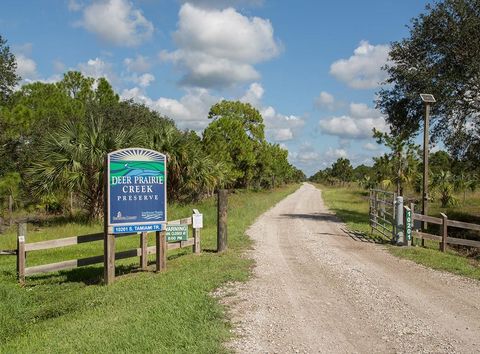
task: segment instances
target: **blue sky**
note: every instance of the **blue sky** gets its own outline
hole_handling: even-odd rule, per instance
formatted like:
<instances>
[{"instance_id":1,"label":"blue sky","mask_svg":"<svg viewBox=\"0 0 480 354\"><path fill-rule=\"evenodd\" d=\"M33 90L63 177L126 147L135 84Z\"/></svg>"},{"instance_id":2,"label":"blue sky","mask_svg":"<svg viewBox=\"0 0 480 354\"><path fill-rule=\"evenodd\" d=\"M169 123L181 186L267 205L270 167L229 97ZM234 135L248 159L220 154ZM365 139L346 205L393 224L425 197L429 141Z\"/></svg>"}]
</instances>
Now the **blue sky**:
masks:
<instances>
[{"instance_id":1,"label":"blue sky","mask_svg":"<svg viewBox=\"0 0 480 354\"><path fill-rule=\"evenodd\" d=\"M267 139L288 149L290 161L309 175L328 166L339 157L348 157L355 166L361 163L371 164L371 158L384 152L370 136L371 128L387 130L384 118L374 107L375 94L384 75L380 68L387 62L389 43L407 36L409 20L423 11L428 1L412 0L397 1L389 0L354 1L204 0L187 1L173 0L91 0L25 1L3 0L0 9L0 34L5 37L18 60L18 72L26 82L38 80L54 83L66 70L80 70L86 75L107 78L122 98L137 100L174 119L179 127L202 131L208 123L207 114L211 105L222 99L238 99L252 104L259 109L265 119Z\"/></svg>"}]
</instances>

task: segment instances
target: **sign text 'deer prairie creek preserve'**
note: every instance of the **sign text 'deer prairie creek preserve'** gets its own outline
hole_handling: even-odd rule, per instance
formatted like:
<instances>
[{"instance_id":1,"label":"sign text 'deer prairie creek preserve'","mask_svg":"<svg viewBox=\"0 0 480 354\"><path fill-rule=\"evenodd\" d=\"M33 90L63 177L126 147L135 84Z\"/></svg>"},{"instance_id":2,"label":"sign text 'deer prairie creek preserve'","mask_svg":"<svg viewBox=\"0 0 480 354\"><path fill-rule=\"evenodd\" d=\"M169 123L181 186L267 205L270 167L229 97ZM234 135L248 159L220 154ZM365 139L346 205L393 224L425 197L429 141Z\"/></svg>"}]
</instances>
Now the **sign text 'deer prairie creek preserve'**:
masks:
<instances>
[{"instance_id":1,"label":"sign text 'deer prairie creek preserve'","mask_svg":"<svg viewBox=\"0 0 480 354\"><path fill-rule=\"evenodd\" d=\"M148 231L158 231L162 229L161 225L167 222L166 197L166 160L165 155L148 149L131 148L116 151L109 154L107 163L108 175L108 226L112 233L124 233Z\"/></svg>"}]
</instances>

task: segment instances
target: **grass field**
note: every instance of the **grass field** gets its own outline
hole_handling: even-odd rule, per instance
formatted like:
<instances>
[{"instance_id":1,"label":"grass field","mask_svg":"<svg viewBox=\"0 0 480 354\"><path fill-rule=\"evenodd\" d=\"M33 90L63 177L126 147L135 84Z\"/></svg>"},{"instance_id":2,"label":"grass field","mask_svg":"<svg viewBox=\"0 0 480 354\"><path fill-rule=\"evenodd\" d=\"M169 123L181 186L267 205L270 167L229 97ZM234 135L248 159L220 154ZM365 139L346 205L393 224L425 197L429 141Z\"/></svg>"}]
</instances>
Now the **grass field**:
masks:
<instances>
[{"instance_id":1,"label":"grass field","mask_svg":"<svg viewBox=\"0 0 480 354\"><path fill-rule=\"evenodd\" d=\"M167 272L160 274L149 272L137 272L138 257L116 262L116 282L108 287L101 285L103 274L103 265L81 268L36 276L27 277L27 284L23 289L17 284L15 276L15 256L0 256L0 353L20 352L39 353L104 352L219 353L226 351L221 345L230 335L228 322L222 308L209 294L227 281L243 281L249 276L252 263L241 255L252 243L245 234L247 227L261 214L296 189L298 184L266 192L238 192L229 196L228 227L228 251L220 255L215 253L216 243L216 208L214 199L191 205L182 206L174 205L169 208L169 220L189 216L193 207L198 208L204 215L204 228L201 233L202 241L202 256L193 255L190 248L168 253ZM27 266L103 254L101 241L52 250L33 252L27 256ZM27 243L37 241L101 231L102 225L84 225L71 223L64 225L52 225L28 229ZM117 239L117 250L139 247L138 237L133 236ZM0 235L0 249L15 248L15 229L4 235Z\"/></svg>"},{"instance_id":2,"label":"grass field","mask_svg":"<svg viewBox=\"0 0 480 354\"><path fill-rule=\"evenodd\" d=\"M368 214L369 210L368 201L368 192L356 187L336 187L317 185L321 189L324 200L328 207L338 215L341 220L345 222L348 228L353 231L361 232L367 237L377 240L381 240L380 236L371 233ZM447 271L480 280L480 260L478 257L465 257L455 250L448 248L446 253L443 253L438 250L439 246L438 242L427 242L425 248L421 247L400 247L387 245L387 249L393 254L399 257L405 258L435 269ZM457 207L456 209L443 209L437 204L433 204L431 214L435 215L441 212L446 212L451 218L458 217L466 221L474 222L478 219L478 215L480 202L476 195L472 195L466 202L464 206Z\"/></svg>"}]
</instances>

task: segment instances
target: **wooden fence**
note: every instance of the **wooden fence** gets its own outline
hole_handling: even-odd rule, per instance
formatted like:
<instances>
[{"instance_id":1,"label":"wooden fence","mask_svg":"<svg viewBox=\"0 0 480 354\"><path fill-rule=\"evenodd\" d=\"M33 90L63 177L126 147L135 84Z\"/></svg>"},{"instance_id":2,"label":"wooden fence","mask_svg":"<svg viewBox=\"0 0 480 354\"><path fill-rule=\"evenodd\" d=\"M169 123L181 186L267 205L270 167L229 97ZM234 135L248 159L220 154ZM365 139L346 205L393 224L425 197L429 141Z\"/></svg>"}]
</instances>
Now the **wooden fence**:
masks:
<instances>
[{"instance_id":1,"label":"wooden fence","mask_svg":"<svg viewBox=\"0 0 480 354\"><path fill-rule=\"evenodd\" d=\"M20 223L18 228L17 247L15 253L17 256L17 269L18 279L21 284L25 284L25 277L30 275L63 270L101 263L105 261L105 254L96 256L28 267L26 266L27 252L51 249L75 245L83 243L93 242L106 239L104 233L97 233L91 234L31 243L26 243L27 230L26 223ZM140 257L140 267L143 271L147 269L148 254L156 254L156 271L162 271L166 269L166 260L167 254L166 250L181 248L192 246L194 254L200 254L200 229L193 228L193 237L185 241L181 241L170 243L166 243L166 238L165 231L156 231L156 245L148 247L148 239L147 232L140 233L140 247L124 251L114 253L114 260L136 257ZM167 222L167 225L176 225L181 224L192 225L192 217ZM136 235L139 233L127 233L129 234L116 234L114 238Z\"/></svg>"},{"instance_id":2,"label":"wooden fence","mask_svg":"<svg viewBox=\"0 0 480 354\"><path fill-rule=\"evenodd\" d=\"M411 212L412 223L410 225L412 233L412 237L423 240L432 240L440 243L439 247L442 252L445 252L447 244L461 245L480 248L480 241L450 237L448 235L448 227L453 227L470 230L480 231L480 225L453 220L448 219L447 215L441 212L441 218L440 218L414 213L414 211L407 207L404 208L406 212ZM415 220L440 225L440 235L436 235L419 231L414 228ZM406 222L404 226L408 227ZM407 229L404 233L407 234Z\"/></svg>"}]
</instances>

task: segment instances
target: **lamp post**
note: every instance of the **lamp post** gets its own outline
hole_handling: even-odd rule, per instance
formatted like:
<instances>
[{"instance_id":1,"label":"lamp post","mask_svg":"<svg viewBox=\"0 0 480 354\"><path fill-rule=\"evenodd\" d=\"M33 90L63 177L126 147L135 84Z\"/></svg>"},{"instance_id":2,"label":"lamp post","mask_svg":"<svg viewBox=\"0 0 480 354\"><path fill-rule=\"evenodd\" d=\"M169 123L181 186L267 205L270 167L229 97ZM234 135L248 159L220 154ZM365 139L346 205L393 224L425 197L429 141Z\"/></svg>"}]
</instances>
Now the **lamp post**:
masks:
<instances>
[{"instance_id":1,"label":"lamp post","mask_svg":"<svg viewBox=\"0 0 480 354\"><path fill-rule=\"evenodd\" d=\"M423 152L423 185L422 208L422 215L428 215L428 167L429 145L429 122L430 108L431 104L437 102L432 94L419 94L425 106L424 127ZM429 225L424 221L422 226L422 230L425 231ZM422 246L424 246L424 241L422 238Z\"/></svg>"}]
</instances>

